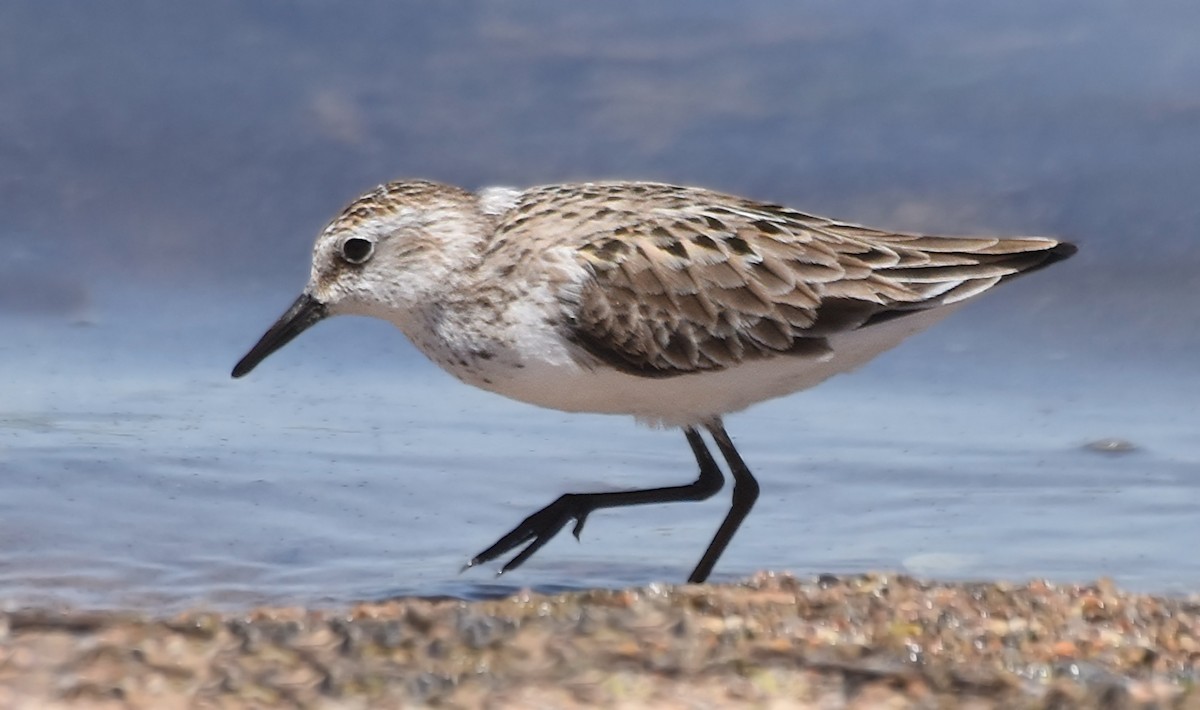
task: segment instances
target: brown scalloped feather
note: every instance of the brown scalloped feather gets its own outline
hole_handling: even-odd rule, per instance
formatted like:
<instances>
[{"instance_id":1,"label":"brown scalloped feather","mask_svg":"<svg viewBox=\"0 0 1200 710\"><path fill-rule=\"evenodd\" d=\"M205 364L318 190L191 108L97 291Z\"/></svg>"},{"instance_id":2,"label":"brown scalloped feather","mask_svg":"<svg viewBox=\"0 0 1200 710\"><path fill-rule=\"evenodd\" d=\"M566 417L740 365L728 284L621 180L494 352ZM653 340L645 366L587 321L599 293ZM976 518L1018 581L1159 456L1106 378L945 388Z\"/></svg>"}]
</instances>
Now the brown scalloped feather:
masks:
<instances>
[{"instance_id":1,"label":"brown scalloped feather","mask_svg":"<svg viewBox=\"0 0 1200 710\"><path fill-rule=\"evenodd\" d=\"M702 189L643 183L599 183L582 186L540 188L527 192L508 220L497 225L498 236L527 229L554 233L592 273L578 294L568 336L594 356L621 369L649 376L671 376L730 367L748 360L783 355L820 358L828 354L830 336L967 299L1007 279L1059 261L1074 252L1073 245L1047 238L947 237L892 233L835 221Z\"/></svg>"}]
</instances>

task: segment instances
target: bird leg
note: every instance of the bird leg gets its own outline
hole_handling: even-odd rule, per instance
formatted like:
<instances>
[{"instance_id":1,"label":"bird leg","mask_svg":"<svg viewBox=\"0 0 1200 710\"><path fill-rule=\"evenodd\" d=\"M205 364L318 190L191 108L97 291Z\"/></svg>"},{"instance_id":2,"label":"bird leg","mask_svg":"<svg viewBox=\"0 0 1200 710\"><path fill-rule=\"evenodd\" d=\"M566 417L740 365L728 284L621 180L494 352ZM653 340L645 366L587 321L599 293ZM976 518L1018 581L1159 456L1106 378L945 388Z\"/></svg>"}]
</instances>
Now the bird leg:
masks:
<instances>
[{"instance_id":1,"label":"bird leg","mask_svg":"<svg viewBox=\"0 0 1200 710\"><path fill-rule=\"evenodd\" d=\"M704 500L716 494L723 486L724 476L708 450L699 432L693 427L686 427L684 432L699 465L699 477L691 484L650 489L597 493L580 493L564 494L547 506L529 516L495 543L471 559L463 570L490 561L528 543L523 549L503 566L499 575L517 568L552 538L571 520L576 521L571 533L578 538L589 514L598 509L671 502ZM753 502L753 495L735 520L734 512L738 509L737 491L744 487L743 478L750 477L742 464L743 474L734 473L737 484L734 507L712 543L690 581L702 581ZM707 425L727 459L732 448L719 423ZM704 576L696 577L706 564ZM718 430L726 443L722 445ZM717 544L723 533L725 538Z\"/></svg>"},{"instance_id":2,"label":"bird leg","mask_svg":"<svg viewBox=\"0 0 1200 710\"><path fill-rule=\"evenodd\" d=\"M753 506L759 495L759 485L740 456L719 419L715 419L705 425L709 431L725 459L734 478L734 484L731 508L698 564L688 579L688 583L701 583L706 580L718 559Z\"/></svg>"}]
</instances>

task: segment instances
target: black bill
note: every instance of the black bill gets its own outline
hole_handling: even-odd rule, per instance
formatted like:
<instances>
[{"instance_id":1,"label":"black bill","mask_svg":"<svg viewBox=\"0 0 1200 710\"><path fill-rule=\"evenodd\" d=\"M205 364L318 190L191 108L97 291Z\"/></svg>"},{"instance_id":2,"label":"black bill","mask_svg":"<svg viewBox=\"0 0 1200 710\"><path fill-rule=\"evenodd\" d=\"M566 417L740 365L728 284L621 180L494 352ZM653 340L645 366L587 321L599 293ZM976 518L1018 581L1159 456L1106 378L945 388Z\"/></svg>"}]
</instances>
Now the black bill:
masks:
<instances>
[{"instance_id":1,"label":"black bill","mask_svg":"<svg viewBox=\"0 0 1200 710\"><path fill-rule=\"evenodd\" d=\"M300 296L293 304L269 329L242 359L236 364L231 373L233 378L238 378L248 373L268 356L285 345L305 330L327 316L327 307L306 293Z\"/></svg>"}]
</instances>

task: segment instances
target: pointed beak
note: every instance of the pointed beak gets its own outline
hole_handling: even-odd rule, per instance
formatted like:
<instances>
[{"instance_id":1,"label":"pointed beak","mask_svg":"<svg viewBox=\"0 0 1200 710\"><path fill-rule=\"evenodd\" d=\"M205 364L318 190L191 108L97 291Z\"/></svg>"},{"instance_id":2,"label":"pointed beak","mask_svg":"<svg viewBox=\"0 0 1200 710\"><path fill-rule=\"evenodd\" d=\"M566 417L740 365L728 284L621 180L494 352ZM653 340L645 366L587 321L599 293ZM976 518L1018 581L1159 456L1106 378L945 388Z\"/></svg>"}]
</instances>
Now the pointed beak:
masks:
<instances>
[{"instance_id":1,"label":"pointed beak","mask_svg":"<svg viewBox=\"0 0 1200 710\"><path fill-rule=\"evenodd\" d=\"M328 315L326 306L305 292L293 304L268 330L243 358L236 364L231 373L233 378L239 378L248 373L268 356L285 345L301 333Z\"/></svg>"}]
</instances>

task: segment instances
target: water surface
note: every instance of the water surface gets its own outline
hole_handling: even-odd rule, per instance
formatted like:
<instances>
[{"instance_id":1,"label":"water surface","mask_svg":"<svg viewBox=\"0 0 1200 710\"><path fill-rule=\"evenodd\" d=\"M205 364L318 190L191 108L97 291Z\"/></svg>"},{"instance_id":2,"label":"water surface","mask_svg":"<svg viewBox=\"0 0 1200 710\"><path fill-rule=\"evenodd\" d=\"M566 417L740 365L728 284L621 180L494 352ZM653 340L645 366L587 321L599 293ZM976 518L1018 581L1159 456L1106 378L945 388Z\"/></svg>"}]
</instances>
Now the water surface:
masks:
<instances>
[{"instance_id":1,"label":"water surface","mask_svg":"<svg viewBox=\"0 0 1200 710\"><path fill-rule=\"evenodd\" d=\"M522 587L572 588L683 580L728 508L728 490L707 502L597 512L578 543L564 533L516 573L496 580L488 568L457 573L463 562L559 493L679 484L695 478L694 463L680 433L639 428L629 419L543 411L464 387L426 362L389 325L355 318L324 323L235 383L228 370L297 293L307 275L310 238L356 192L389 178L415 174L470 186L629 176L706 185L903 230L1064 234L1083 246L1077 258L1007 286L853 375L729 418L726 425L764 487L761 501L715 571L720 581L771 568L804 575L885 569L943 578L1091 580L1104 574L1140 591L1196 590L1200 451L1197 435L1199 329L1200 52L1194 3L1018 2L995 8L939 2L749 3L414 5L363 2L356 13L305 1L279 9L155 2L122 11L60 2L10 3L0 9L0 152L0 368L0 595L11 602L167 609L196 604L337 603L400 594L482 596ZM1133 443L1133 453L1103 455L1085 445L1111 436Z\"/></svg>"}]
</instances>

